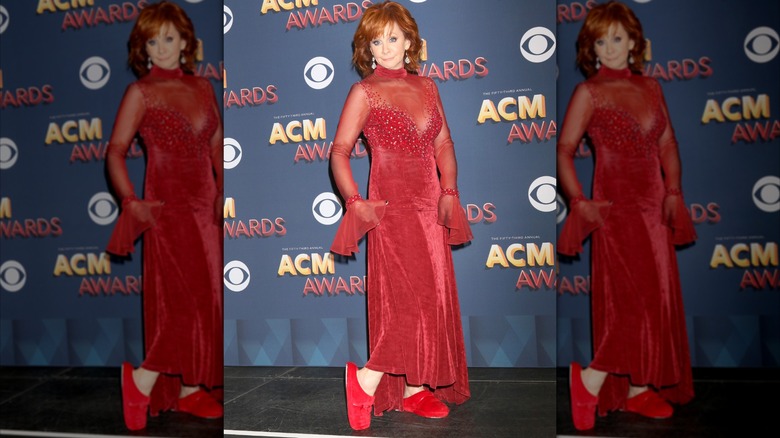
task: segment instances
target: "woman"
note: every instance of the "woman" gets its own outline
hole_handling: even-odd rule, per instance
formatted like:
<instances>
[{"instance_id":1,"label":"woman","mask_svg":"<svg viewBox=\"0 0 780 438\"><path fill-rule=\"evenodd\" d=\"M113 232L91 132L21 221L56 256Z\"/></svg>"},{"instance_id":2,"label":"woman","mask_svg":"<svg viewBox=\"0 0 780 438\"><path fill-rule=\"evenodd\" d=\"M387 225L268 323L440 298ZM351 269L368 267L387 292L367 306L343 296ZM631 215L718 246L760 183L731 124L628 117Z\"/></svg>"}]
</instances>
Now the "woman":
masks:
<instances>
[{"instance_id":1,"label":"woman","mask_svg":"<svg viewBox=\"0 0 780 438\"><path fill-rule=\"evenodd\" d=\"M370 427L372 405L377 416L390 409L414 413L428 419L448 416L449 408L442 402L463 403L470 397L464 345L450 246L471 241L472 235L458 197L455 153L437 89L433 81L416 75L422 44L415 20L403 6L393 2L384 2L369 7L362 16L354 37L353 63L364 79L351 88L341 115L330 159L335 182L346 206L346 214L336 234L331 252L349 256L357 251L357 241L368 231L368 309L370 360L360 371L351 361L346 368L347 411L351 428L358 430ZM372 159L367 201L363 199L351 172L349 156L361 131L366 137Z\"/></svg>"},{"instance_id":2,"label":"woman","mask_svg":"<svg viewBox=\"0 0 780 438\"><path fill-rule=\"evenodd\" d=\"M206 418L222 418L222 406L209 391L222 385L222 299L221 276L222 244L219 224L222 194L222 132L220 116L213 89L207 80L192 75L197 44L192 23L180 6L165 1L144 7L129 37L129 64L140 78L128 87L119 108L107 153L107 168L111 183L121 201L122 211L107 249L109 253L125 256L132 252L134 240L144 231L143 276L145 359L137 370L125 361L121 375L124 415L127 427L132 430L144 429L148 411L153 417L166 410L175 410ZM137 131L142 138L147 159L143 199L137 198L126 167L125 156Z\"/></svg>"},{"instance_id":3,"label":"woman","mask_svg":"<svg viewBox=\"0 0 780 438\"><path fill-rule=\"evenodd\" d=\"M631 10L623 4L611 1L590 10L577 39L577 63L588 79L576 87L567 110L557 148L558 180L569 202L571 212L559 237L559 253L572 256L582 251L582 241L592 232L592 258L591 285L594 358L585 370L575 363L570 366L570 385L573 420L577 429L586 430L594 427L596 406L601 416L612 410L623 410L654 418L668 418L674 413L670 403L687 403L693 396L690 361L677 264L674 246L693 242L696 236L681 193L681 169L677 145L660 86L656 80L642 76L642 57L645 46L641 25ZM590 138L596 156L592 200L585 198L574 168L573 155L585 131Z\"/></svg>"}]
</instances>

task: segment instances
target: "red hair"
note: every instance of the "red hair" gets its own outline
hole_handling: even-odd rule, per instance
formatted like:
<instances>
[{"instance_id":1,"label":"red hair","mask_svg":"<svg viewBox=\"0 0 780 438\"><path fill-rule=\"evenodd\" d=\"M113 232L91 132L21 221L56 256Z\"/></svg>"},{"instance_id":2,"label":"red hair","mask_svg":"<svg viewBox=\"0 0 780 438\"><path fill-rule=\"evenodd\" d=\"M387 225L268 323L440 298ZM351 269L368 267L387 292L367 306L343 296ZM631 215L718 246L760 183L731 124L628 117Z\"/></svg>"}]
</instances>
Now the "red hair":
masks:
<instances>
[{"instance_id":1,"label":"red hair","mask_svg":"<svg viewBox=\"0 0 780 438\"><path fill-rule=\"evenodd\" d=\"M629 68L633 73L641 74L643 70L643 55L646 45L643 35L641 23L629 7L616 1L612 0L606 3L595 6L588 13L577 38L577 52L576 63L586 77L590 77L596 73L597 69L595 65L596 59L594 48L595 41L608 34L609 27L619 24L625 29L630 40L634 41L634 47L630 50L630 54L633 58L633 62L629 64Z\"/></svg>"},{"instance_id":2,"label":"red hair","mask_svg":"<svg viewBox=\"0 0 780 438\"><path fill-rule=\"evenodd\" d=\"M405 38L411 42L406 54L410 60L409 64L404 64L404 68L410 73L416 74L419 67L419 57L422 47L422 43L416 22L407 9L396 2L388 1L370 6L364 11L353 38L353 56L352 61L361 76L365 77L372 73L372 57L369 46L371 40L383 35L387 27L397 23Z\"/></svg>"},{"instance_id":3,"label":"red hair","mask_svg":"<svg viewBox=\"0 0 780 438\"><path fill-rule=\"evenodd\" d=\"M185 61L181 66L184 71L190 73L194 72L195 56L197 48L197 41L195 37L193 24L182 8L175 4L164 0L159 3L148 5L142 9L131 32L128 44L129 48L128 63L138 77L146 75L150 71L147 67L148 57L146 50L147 41L159 34L161 28L167 24L175 28L186 43L185 47L182 51Z\"/></svg>"}]
</instances>

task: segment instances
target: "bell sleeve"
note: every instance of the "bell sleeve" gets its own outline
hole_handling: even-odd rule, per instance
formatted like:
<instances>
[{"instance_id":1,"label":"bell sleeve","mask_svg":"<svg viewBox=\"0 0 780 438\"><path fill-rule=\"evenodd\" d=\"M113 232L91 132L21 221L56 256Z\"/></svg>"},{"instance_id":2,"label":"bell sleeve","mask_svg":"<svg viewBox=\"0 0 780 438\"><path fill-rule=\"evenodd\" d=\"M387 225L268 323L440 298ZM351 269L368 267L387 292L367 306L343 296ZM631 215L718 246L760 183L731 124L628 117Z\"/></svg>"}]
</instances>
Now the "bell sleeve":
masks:
<instances>
[{"instance_id":1,"label":"bell sleeve","mask_svg":"<svg viewBox=\"0 0 780 438\"><path fill-rule=\"evenodd\" d=\"M113 230L106 249L108 253L120 256L127 256L134 251L134 243L144 231L150 228L162 210L160 204L141 201L136 197L134 188L129 176L126 164L126 156L131 144L145 113L145 108L141 92L137 84L131 84L126 91L119 108L107 150L106 165L110 182L121 204L121 211Z\"/></svg>"},{"instance_id":2,"label":"bell sleeve","mask_svg":"<svg viewBox=\"0 0 780 438\"><path fill-rule=\"evenodd\" d=\"M346 210L341 220L330 249L333 253L350 256L358 252L358 242L368 231L376 227L385 213L385 201L370 200L363 200L352 174L350 162L350 157L356 141L368 118L370 109L365 91L360 84L354 84L351 88L342 111L334 139L330 157L330 165L335 182L341 196L345 201Z\"/></svg>"},{"instance_id":3,"label":"bell sleeve","mask_svg":"<svg viewBox=\"0 0 780 438\"><path fill-rule=\"evenodd\" d=\"M671 228L672 243L679 246L689 244L695 241L697 237L691 217L686 207L681 187L681 165L678 146L661 88L657 81L653 81L654 91L658 94L666 121L666 127L659 140L659 158L662 168L666 193L663 206L664 223Z\"/></svg>"},{"instance_id":4,"label":"bell sleeve","mask_svg":"<svg viewBox=\"0 0 780 438\"><path fill-rule=\"evenodd\" d=\"M558 252L563 255L574 256L583 250L582 243L590 234L602 224L608 215L610 206L608 201L593 201L585 198L574 165L574 156L577 148L585 132L593 112L593 107L590 94L585 85L579 84L575 89L567 109L557 147L557 181L569 203L569 213L558 238Z\"/></svg>"},{"instance_id":5,"label":"bell sleeve","mask_svg":"<svg viewBox=\"0 0 780 438\"><path fill-rule=\"evenodd\" d=\"M473 240L473 234L466 216L465 211L460 202L457 187L457 162L454 149L454 144L452 140L439 94L434 84L430 81L436 92L437 107L442 119L442 127L434 142L434 149L436 164L440 175L439 180L442 191L438 204L438 224L448 228L448 245L460 245Z\"/></svg>"}]
</instances>

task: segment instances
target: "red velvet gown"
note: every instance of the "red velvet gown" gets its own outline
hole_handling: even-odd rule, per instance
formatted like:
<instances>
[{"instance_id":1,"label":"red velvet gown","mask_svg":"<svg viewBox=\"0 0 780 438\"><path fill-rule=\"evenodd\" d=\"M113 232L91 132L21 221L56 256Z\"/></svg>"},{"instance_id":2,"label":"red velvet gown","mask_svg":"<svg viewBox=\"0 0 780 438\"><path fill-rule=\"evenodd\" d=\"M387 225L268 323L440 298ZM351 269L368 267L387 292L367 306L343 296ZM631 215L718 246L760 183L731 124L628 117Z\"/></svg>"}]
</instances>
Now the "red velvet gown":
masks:
<instances>
[{"instance_id":1,"label":"red velvet gown","mask_svg":"<svg viewBox=\"0 0 780 438\"><path fill-rule=\"evenodd\" d=\"M601 209L598 219L581 217L581 210L573 206L558 242L560 254L574 255L582 250L581 243L591 231L591 296L594 357L590 367L610 373L599 394L599 413L604 416L608 411L625 408L629 383L636 386L650 385L670 402L687 403L693 396L690 359L677 262L674 245L692 242L696 237L681 195L668 198L676 215L665 222L663 212L667 191L674 194L680 187L680 166L677 146L660 86L655 79L629 73L629 69L616 71L602 66L598 73L577 87L569 104L558 145L558 179L569 199L582 194L573 166L573 155L585 130L591 139L595 158L592 199L612 201L610 205Z\"/></svg>"},{"instance_id":2,"label":"red velvet gown","mask_svg":"<svg viewBox=\"0 0 780 438\"><path fill-rule=\"evenodd\" d=\"M144 368L161 373L153 389L150 407L151 415L174 408L182 384L190 386L199 385L209 388L221 387L223 370L222 303L222 239L215 203L221 200L222 132L219 112L212 87L206 79L184 74L179 70L162 70L155 66L150 73L129 86L120 106L111 138L107 159L108 171L115 190L123 200L135 193L126 168L125 157L136 131L142 136L147 161L143 201L163 201L165 205L155 210L156 218L153 225L131 213L132 207L124 206L107 249L111 254L126 255L133 251L133 242L143 230L143 309L145 344Z\"/></svg>"},{"instance_id":3,"label":"red velvet gown","mask_svg":"<svg viewBox=\"0 0 780 438\"><path fill-rule=\"evenodd\" d=\"M405 380L412 386L425 385L433 389L436 396L445 402L464 403L470 396L461 320L450 245L464 243L473 237L457 197L440 195L442 188L456 188L456 165L454 151L436 86L432 80L407 73L404 69L390 70L377 66L375 72L352 87L341 116L331 155L331 163L338 188L345 199L359 192L351 174L349 156L360 132L364 132L372 158L367 199L377 201L372 219L359 218L355 207L348 207L331 248L334 253L349 255L357 251L357 242L368 229L368 280L369 369L386 372L375 394L374 414L379 415L390 409L401 409ZM437 168L442 172L441 180L437 175Z\"/></svg>"}]
</instances>

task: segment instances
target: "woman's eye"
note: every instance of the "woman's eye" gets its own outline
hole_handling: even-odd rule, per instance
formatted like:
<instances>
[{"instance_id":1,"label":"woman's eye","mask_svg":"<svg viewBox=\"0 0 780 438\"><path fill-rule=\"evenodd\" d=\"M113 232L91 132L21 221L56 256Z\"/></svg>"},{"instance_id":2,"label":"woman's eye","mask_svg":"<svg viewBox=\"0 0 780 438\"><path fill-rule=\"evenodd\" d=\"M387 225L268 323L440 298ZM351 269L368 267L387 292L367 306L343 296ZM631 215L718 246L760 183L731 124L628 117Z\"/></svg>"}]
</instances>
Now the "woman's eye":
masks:
<instances>
[{"instance_id":1,"label":"woman's eye","mask_svg":"<svg viewBox=\"0 0 780 438\"><path fill-rule=\"evenodd\" d=\"M396 42L397 40L397 38L395 37L391 37L390 40L390 42Z\"/></svg>"}]
</instances>

